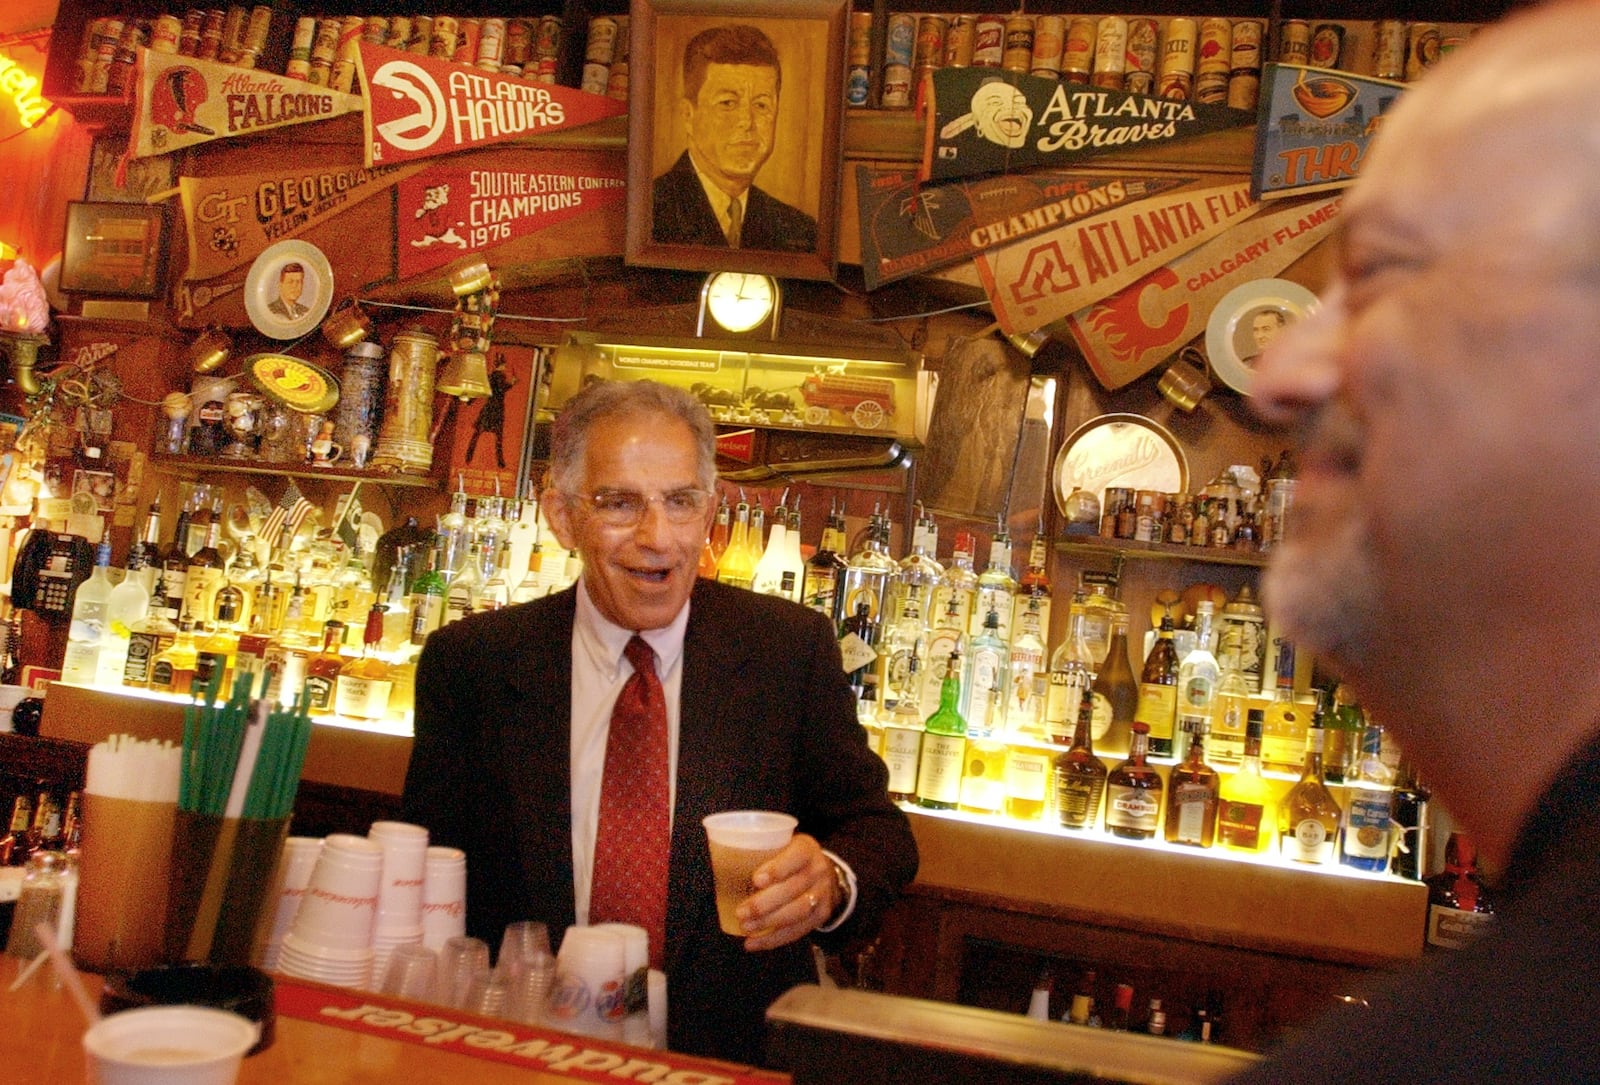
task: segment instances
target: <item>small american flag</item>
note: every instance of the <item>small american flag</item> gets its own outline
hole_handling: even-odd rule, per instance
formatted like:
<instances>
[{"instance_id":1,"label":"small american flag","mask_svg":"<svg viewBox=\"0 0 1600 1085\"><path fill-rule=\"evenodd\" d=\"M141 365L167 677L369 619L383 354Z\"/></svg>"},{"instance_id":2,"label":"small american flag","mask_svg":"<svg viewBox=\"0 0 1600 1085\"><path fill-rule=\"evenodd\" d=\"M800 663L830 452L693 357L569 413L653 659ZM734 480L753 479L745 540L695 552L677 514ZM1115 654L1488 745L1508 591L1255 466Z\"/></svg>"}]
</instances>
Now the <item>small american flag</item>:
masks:
<instances>
[{"instance_id":1,"label":"small american flag","mask_svg":"<svg viewBox=\"0 0 1600 1085\"><path fill-rule=\"evenodd\" d=\"M281 538L292 539L302 522L314 507L303 495L292 478L284 493L262 527L261 536L270 548L276 548Z\"/></svg>"}]
</instances>

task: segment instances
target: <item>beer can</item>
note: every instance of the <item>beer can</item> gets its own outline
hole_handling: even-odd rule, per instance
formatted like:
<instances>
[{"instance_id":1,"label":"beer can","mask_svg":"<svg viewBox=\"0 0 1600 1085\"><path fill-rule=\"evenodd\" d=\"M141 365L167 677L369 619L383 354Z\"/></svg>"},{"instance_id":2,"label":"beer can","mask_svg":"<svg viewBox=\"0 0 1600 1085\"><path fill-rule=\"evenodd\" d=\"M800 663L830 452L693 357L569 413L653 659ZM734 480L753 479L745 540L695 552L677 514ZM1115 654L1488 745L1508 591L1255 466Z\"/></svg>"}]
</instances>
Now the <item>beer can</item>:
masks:
<instances>
[{"instance_id":1,"label":"beer can","mask_svg":"<svg viewBox=\"0 0 1600 1085\"><path fill-rule=\"evenodd\" d=\"M1305 65L1309 63L1309 57L1311 30L1309 23L1304 20L1284 20L1280 25L1278 61L1287 64Z\"/></svg>"},{"instance_id":2,"label":"beer can","mask_svg":"<svg viewBox=\"0 0 1600 1085\"><path fill-rule=\"evenodd\" d=\"M1412 23L1409 30L1409 44L1405 69L1405 80L1412 81L1419 78L1441 58L1441 37L1438 25L1431 23Z\"/></svg>"},{"instance_id":3,"label":"beer can","mask_svg":"<svg viewBox=\"0 0 1600 1085\"><path fill-rule=\"evenodd\" d=\"M1153 93L1157 68L1157 45L1159 37L1159 25L1154 18L1136 18L1129 21L1124 87L1127 91L1147 95Z\"/></svg>"},{"instance_id":4,"label":"beer can","mask_svg":"<svg viewBox=\"0 0 1600 1085\"><path fill-rule=\"evenodd\" d=\"M446 15L437 15L433 17L428 55L436 58L449 59L453 56L457 45L458 21L455 17Z\"/></svg>"},{"instance_id":5,"label":"beer can","mask_svg":"<svg viewBox=\"0 0 1600 1085\"><path fill-rule=\"evenodd\" d=\"M235 4L228 7L225 11L221 34L218 58L226 63L232 63L243 48L243 37L249 13L243 5Z\"/></svg>"},{"instance_id":6,"label":"beer can","mask_svg":"<svg viewBox=\"0 0 1600 1085\"><path fill-rule=\"evenodd\" d=\"M374 45L385 45L389 39L390 29L390 18L386 15L367 15L365 19L361 40Z\"/></svg>"},{"instance_id":7,"label":"beer can","mask_svg":"<svg viewBox=\"0 0 1600 1085\"><path fill-rule=\"evenodd\" d=\"M1091 83L1095 86L1118 90L1124 89L1127 60L1129 26L1127 20L1117 16L1104 16L1098 22Z\"/></svg>"},{"instance_id":8,"label":"beer can","mask_svg":"<svg viewBox=\"0 0 1600 1085\"><path fill-rule=\"evenodd\" d=\"M408 52L418 55L428 55L431 49L434 18L428 15L418 15L413 17L413 25L410 39L406 48Z\"/></svg>"},{"instance_id":9,"label":"beer can","mask_svg":"<svg viewBox=\"0 0 1600 1085\"><path fill-rule=\"evenodd\" d=\"M885 51L885 64L910 67L914 61L916 32L916 16L897 12L888 18Z\"/></svg>"},{"instance_id":10,"label":"beer can","mask_svg":"<svg viewBox=\"0 0 1600 1085\"><path fill-rule=\"evenodd\" d=\"M134 68L138 49L143 45L145 38L144 29L136 19L125 22L123 34L113 52L113 58L107 69L105 92L119 97L125 94Z\"/></svg>"},{"instance_id":11,"label":"beer can","mask_svg":"<svg viewBox=\"0 0 1600 1085\"><path fill-rule=\"evenodd\" d=\"M197 56L202 32L206 17L205 10L191 8L186 11L179 37L178 54L186 56Z\"/></svg>"},{"instance_id":12,"label":"beer can","mask_svg":"<svg viewBox=\"0 0 1600 1085\"><path fill-rule=\"evenodd\" d=\"M470 18L458 18L457 42L455 51L451 59L459 63L471 64L475 58L481 31L481 19L474 17Z\"/></svg>"},{"instance_id":13,"label":"beer can","mask_svg":"<svg viewBox=\"0 0 1600 1085\"><path fill-rule=\"evenodd\" d=\"M847 74L845 104L851 108L864 108L868 106L870 93L870 68L866 65L850 65Z\"/></svg>"},{"instance_id":14,"label":"beer can","mask_svg":"<svg viewBox=\"0 0 1600 1085\"><path fill-rule=\"evenodd\" d=\"M852 11L849 19L848 30L847 61L851 67L869 67L871 62L871 39L872 13L868 11Z\"/></svg>"},{"instance_id":15,"label":"beer can","mask_svg":"<svg viewBox=\"0 0 1600 1085\"><path fill-rule=\"evenodd\" d=\"M120 43L125 24L121 19L110 17L100 21L93 45L93 58L89 77L85 89L89 94L106 94L110 69L115 61L116 51Z\"/></svg>"},{"instance_id":16,"label":"beer can","mask_svg":"<svg viewBox=\"0 0 1600 1085\"><path fill-rule=\"evenodd\" d=\"M1340 67L1345 36L1344 27L1335 23L1321 23L1313 27L1307 60L1312 66L1335 69Z\"/></svg>"},{"instance_id":17,"label":"beer can","mask_svg":"<svg viewBox=\"0 0 1600 1085\"><path fill-rule=\"evenodd\" d=\"M584 92L599 95L604 95L609 79L611 65L589 61L583 65L580 87Z\"/></svg>"},{"instance_id":18,"label":"beer can","mask_svg":"<svg viewBox=\"0 0 1600 1085\"><path fill-rule=\"evenodd\" d=\"M564 26L559 16L546 15L541 17L535 29L534 42L534 58L539 61L549 60L553 63L559 56L564 33Z\"/></svg>"},{"instance_id":19,"label":"beer can","mask_svg":"<svg viewBox=\"0 0 1600 1085\"><path fill-rule=\"evenodd\" d=\"M506 20L502 18L486 18L482 21L474 65L481 69L491 71L498 71L503 57L506 31Z\"/></svg>"},{"instance_id":20,"label":"beer can","mask_svg":"<svg viewBox=\"0 0 1600 1085\"><path fill-rule=\"evenodd\" d=\"M1220 105L1226 102L1231 63L1232 24L1227 18L1207 18L1201 22L1192 95L1194 101L1201 104Z\"/></svg>"},{"instance_id":21,"label":"beer can","mask_svg":"<svg viewBox=\"0 0 1600 1085\"><path fill-rule=\"evenodd\" d=\"M198 59L217 59L222 48L223 42L224 23L227 17L227 12L220 9L207 9L202 27L196 53Z\"/></svg>"},{"instance_id":22,"label":"beer can","mask_svg":"<svg viewBox=\"0 0 1600 1085\"><path fill-rule=\"evenodd\" d=\"M1257 108L1259 94L1263 24L1255 20L1241 20L1234 23L1227 103L1231 108L1253 111Z\"/></svg>"},{"instance_id":23,"label":"beer can","mask_svg":"<svg viewBox=\"0 0 1600 1085\"><path fill-rule=\"evenodd\" d=\"M338 49L326 84L330 89L345 93L351 92L355 86L355 75L359 60L359 47L366 25L364 16L353 15L344 17L340 25Z\"/></svg>"},{"instance_id":24,"label":"beer can","mask_svg":"<svg viewBox=\"0 0 1600 1085\"><path fill-rule=\"evenodd\" d=\"M625 102L629 99L630 82L629 63L626 59L613 62L611 67L605 92L607 97L614 100Z\"/></svg>"},{"instance_id":25,"label":"beer can","mask_svg":"<svg viewBox=\"0 0 1600 1085\"><path fill-rule=\"evenodd\" d=\"M918 20L914 51L913 68L921 70L938 68L942 63L945 44L949 24L947 19L938 15L923 15Z\"/></svg>"},{"instance_id":26,"label":"beer can","mask_svg":"<svg viewBox=\"0 0 1600 1085\"><path fill-rule=\"evenodd\" d=\"M1005 20L998 16L985 15L979 16L974 26L974 40L971 65L975 67L1000 68L1003 56Z\"/></svg>"},{"instance_id":27,"label":"beer can","mask_svg":"<svg viewBox=\"0 0 1600 1085\"><path fill-rule=\"evenodd\" d=\"M594 64L609 65L614 58L618 24L614 18L606 16L596 16L589 21L585 52L585 62Z\"/></svg>"},{"instance_id":28,"label":"beer can","mask_svg":"<svg viewBox=\"0 0 1600 1085\"><path fill-rule=\"evenodd\" d=\"M1025 73L1030 70L1034 43L1034 20L1031 15L1010 15L1005 22L1001 65L1004 70Z\"/></svg>"},{"instance_id":29,"label":"beer can","mask_svg":"<svg viewBox=\"0 0 1600 1085\"><path fill-rule=\"evenodd\" d=\"M309 61L317 30L317 20L310 16L297 17L291 40L290 57L301 55Z\"/></svg>"},{"instance_id":30,"label":"beer can","mask_svg":"<svg viewBox=\"0 0 1600 1085\"><path fill-rule=\"evenodd\" d=\"M943 59L943 67L965 67L972 66L977 18L972 15L957 15L951 21L946 34L945 49Z\"/></svg>"},{"instance_id":31,"label":"beer can","mask_svg":"<svg viewBox=\"0 0 1600 1085\"><path fill-rule=\"evenodd\" d=\"M1397 20L1380 20L1375 25L1372 71L1376 78L1398 80L1404 78L1409 41L1405 22Z\"/></svg>"},{"instance_id":32,"label":"beer can","mask_svg":"<svg viewBox=\"0 0 1600 1085\"><path fill-rule=\"evenodd\" d=\"M503 61L520 67L525 64L531 52L534 29L532 21L526 18L512 18L507 21Z\"/></svg>"},{"instance_id":33,"label":"beer can","mask_svg":"<svg viewBox=\"0 0 1600 1085\"><path fill-rule=\"evenodd\" d=\"M1034 44L1030 70L1032 75L1048 78L1059 78L1066 37L1066 19L1058 15L1041 15L1035 19Z\"/></svg>"},{"instance_id":34,"label":"beer can","mask_svg":"<svg viewBox=\"0 0 1600 1085\"><path fill-rule=\"evenodd\" d=\"M251 9L243 36L242 47L243 51L253 51L258 54L264 51L270 34L274 12L270 5L256 5Z\"/></svg>"},{"instance_id":35,"label":"beer can","mask_svg":"<svg viewBox=\"0 0 1600 1085\"><path fill-rule=\"evenodd\" d=\"M1074 17L1069 21L1064 43L1061 70L1062 81L1084 84L1088 83L1092 72L1096 35L1096 25L1094 20L1086 17Z\"/></svg>"},{"instance_id":36,"label":"beer can","mask_svg":"<svg viewBox=\"0 0 1600 1085\"><path fill-rule=\"evenodd\" d=\"M612 61L614 67L618 61L625 62L629 60L631 44L630 24L628 15L619 15L614 17L618 27Z\"/></svg>"},{"instance_id":37,"label":"beer can","mask_svg":"<svg viewBox=\"0 0 1600 1085\"><path fill-rule=\"evenodd\" d=\"M172 55L178 53L178 44L182 31L183 22L176 15L164 14L156 17L151 24L149 47L153 52Z\"/></svg>"},{"instance_id":38,"label":"beer can","mask_svg":"<svg viewBox=\"0 0 1600 1085\"><path fill-rule=\"evenodd\" d=\"M1176 100L1188 100L1191 91L1195 69L1198 28L1194 19L1175 17L1168 21L1165 38L1162 43L1160 66L1157 83L1157 92L1160 97Z\"/></svg>"},{"instance_id":39,"label":"beer can","mask_svg":"<svg viewBox=\"0 0 1600 1085\"><path fill-rule=\"evenodd\" d=\"M284 73L287 78L299 81L309 81L310 71L310 61L308 51L306 55L293 54L287 59Z\"/></svg>"},{"instance_id":40,"label":"beer can","mask_svg":"<svg viewBox=\"0 0 1600 1085\"><path fill-rule=\"evenodd\" d=\"M890 109L909 108L911 104L911 94L912 72L909 66L902 64L885 64L884 69L883 84L880 99L881 107Z\"/></svg>"}]
</instances>

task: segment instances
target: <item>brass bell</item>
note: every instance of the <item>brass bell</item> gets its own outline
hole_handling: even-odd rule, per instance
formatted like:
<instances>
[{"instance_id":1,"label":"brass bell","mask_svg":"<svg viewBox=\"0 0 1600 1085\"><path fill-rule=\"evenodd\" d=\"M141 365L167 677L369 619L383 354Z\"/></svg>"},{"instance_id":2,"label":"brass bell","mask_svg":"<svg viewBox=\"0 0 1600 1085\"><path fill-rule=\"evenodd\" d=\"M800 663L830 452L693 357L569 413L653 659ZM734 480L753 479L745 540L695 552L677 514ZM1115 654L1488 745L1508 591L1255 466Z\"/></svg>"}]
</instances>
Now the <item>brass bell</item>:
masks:
<instances>
[{"instance_id":1,"label":"brass bell","mask_svg":"<svg viewBox=\"0 0 1600 1085\"><path fill-rule=\"evenodd\" d=\"M466 400L488 397L491 393L487 372L487 362L484 354L476 350L453 354L437 379L436 388L439 392Z\"/></svg>"}]
</instances>

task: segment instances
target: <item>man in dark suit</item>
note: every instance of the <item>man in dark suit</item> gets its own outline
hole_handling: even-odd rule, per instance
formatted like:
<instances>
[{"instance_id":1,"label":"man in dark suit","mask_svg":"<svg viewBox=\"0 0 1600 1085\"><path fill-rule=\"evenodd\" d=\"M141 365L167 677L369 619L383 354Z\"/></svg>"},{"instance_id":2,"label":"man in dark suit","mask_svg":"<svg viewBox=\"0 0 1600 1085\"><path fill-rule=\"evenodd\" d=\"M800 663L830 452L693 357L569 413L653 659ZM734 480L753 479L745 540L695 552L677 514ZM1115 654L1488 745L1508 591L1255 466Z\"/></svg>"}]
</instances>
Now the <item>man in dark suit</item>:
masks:
<instances>
[{"instance_id":1,"label":"man in dark suit","mask_svg":"<svg viewBox=\"0 0 1600 1085\"><path fill-rule=\"evenodd\" d=\"M686 45L682 67L683 94L679 111L689 146L670 169L655 178L653 189L652 236L655 242L799 252L815 251L817 240L816 219L754 186L754 178L773 150L781 86L780 64L772 41L759 29L746 25L723 25L699 33Z\"/></svg>"},{"instance_id":2,"label":"man in dark suit","mask_svg":"<svg viewBox=\"0 0 1600 1085\"><path fill-rule=\"evenodd\" d=\"M600 382L567 403L552 434L551 481L543 503L558 540L579 550L586 564L577 586L543 600L463 619L429 636L417 673L415 740L404 796L405 817L429 828L434 840L468 851L468 931L496 945L505 923L543 919L557 938L573 923L618 918L592 914L599 881L596 858L613 704L636 674L623 646L638 634L653 650L667 712L673 783L663 945L650 948L667 974L670 1048L751 1063L762 1059L764 1010L789 986L816 980L810 937L827 947L868 934L916 868L916 849L904 815L886 798L886 772L857 722L830 621L793 603L696 578L696 568L715 507L713 430L702 406L687 393L650 382ZM786 811L800 821L794 840L752 876L756 891L740 909L747 937L725 935L719 929L703 815L747 807Z\"/></svg>"}]
</instances>

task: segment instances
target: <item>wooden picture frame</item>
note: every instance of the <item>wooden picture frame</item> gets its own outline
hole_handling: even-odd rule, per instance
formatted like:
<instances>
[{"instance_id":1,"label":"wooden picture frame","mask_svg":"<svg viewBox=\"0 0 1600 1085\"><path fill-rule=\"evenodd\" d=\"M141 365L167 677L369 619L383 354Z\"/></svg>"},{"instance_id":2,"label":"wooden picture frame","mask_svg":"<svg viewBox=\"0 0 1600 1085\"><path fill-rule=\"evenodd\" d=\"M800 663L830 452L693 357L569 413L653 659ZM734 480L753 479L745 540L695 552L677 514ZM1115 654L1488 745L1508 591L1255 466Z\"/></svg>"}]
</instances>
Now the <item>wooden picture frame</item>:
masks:
<instances>
[{"instance_id":1,"label":"wooden picture frame","mask_svg":"<svg viewBox=\"0 0 1600 1085\"><path fill-rule=\"evenodd\" d=\"M733 270L804 279L832 280L836 265L848 0L631 0L630 105L626 259L632 264L694 271ZM741 194L740 246L730 245L727 206L714 210L689 149L691 142L715 160L709 169L735 185L744 180L751 186ZM751 59L706 63L710 80L702 82L694 98L684 97L685 48L701 34L700 43L710 54ZM726 111L745 109L745 133L719 149L713 105ZM758 114L773 109L763 149ZM768 80L763 55L777 57L776 75Z\"/></svg>"},{"instance_id":2,"label":"wooden picture frame","mask_svg":"<svg viewBox=\"0 0 1600 1085\"><path fill-rule=\"evenodd\" d=\"M60 279L61 291L107 297L154 298L161 294L164 265L166 224L164 206L113 202L68 202L66 235L63 250Z\"/></svg>"}]
</instances>

